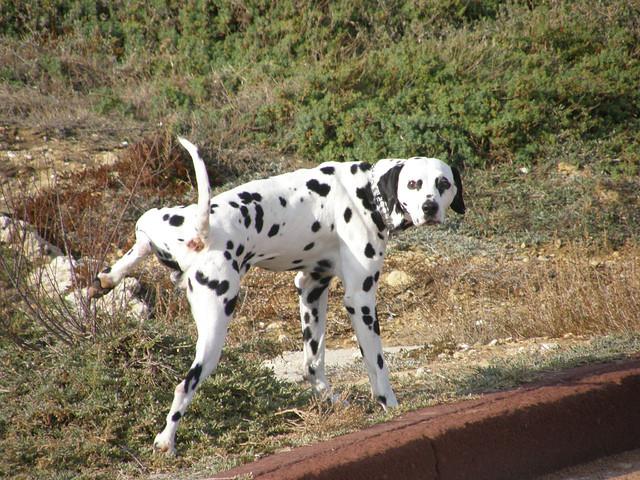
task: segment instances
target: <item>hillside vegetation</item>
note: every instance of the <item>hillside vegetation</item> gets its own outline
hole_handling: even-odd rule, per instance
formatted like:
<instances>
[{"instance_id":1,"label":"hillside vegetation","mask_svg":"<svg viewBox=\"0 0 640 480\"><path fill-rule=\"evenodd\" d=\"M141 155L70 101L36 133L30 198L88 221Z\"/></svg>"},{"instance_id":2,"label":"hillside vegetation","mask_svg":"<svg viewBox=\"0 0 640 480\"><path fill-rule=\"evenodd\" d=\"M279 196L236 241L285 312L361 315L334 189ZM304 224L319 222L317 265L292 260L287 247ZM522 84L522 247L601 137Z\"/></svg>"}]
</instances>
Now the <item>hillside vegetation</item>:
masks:
<instances>
[{"instance_id":1,"label":"hillside vegetation","mask_svg":"<svg viewBox=\"0 0 640 480\"><path fill-rule=\"evenodd\" d=\"M420 154L438 155L468 166L488 166L506 162L533 164L553 162L568 149L579 165L595 165L599 171L636 173L639 153L640 5L636 2L535 2L399 0L374 2L250 1L141 1L45 0L37 2L3 2L0 8L0 33L4 34L0 73L5 95L13 89L34 88L42 94L86 97L91 109L101 115L114 114L148 122L168 121L178 129L191 129L197 137L219 148L262 150L303 156L313 161L367 159ZM4 110L37 116L38 105L3 105Z\"/></svg>"}]
</instances>

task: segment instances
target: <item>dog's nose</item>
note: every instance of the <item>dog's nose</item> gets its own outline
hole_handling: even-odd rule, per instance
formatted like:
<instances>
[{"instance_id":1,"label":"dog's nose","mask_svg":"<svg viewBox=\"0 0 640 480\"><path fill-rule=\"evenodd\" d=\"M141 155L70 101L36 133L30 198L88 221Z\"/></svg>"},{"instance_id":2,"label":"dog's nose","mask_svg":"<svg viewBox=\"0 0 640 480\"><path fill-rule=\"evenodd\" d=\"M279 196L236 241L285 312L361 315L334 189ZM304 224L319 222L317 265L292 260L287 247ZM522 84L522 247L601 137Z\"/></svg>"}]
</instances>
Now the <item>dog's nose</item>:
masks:
<instances>
[{"instance_id":1,"label":"dog's nose","mask_svg":"<svg viewBox=\"0 0 640 480\"><path fill-rule=\"evenodd\" d=\"M426 216L431 217L435 215L438 211L439 206L437 202L433 200L426 200L422 206L422 209L425 215Z\"/></svg>"}]
</instances>

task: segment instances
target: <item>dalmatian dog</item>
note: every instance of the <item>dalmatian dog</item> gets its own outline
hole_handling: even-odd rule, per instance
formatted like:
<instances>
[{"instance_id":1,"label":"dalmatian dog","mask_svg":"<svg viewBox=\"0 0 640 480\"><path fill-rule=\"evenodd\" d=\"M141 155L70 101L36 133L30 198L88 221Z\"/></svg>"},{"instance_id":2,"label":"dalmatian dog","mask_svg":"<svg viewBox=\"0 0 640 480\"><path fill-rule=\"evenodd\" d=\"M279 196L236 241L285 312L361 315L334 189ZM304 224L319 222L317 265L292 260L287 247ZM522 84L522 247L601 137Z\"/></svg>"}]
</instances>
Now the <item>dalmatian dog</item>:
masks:
<instances>
[{"instance_id":1,"label":"dalmatian dog","mask_svg":"<svg viewBox=\"0 0 640 480\"><path fill-rule=\"evenodd\" d=\"M149 210L140 217L135 228L135 245L116 263L99 273L89 290L89 297L99 297L111 289L147 255L153 252L160 262L173 270L172 278L177 285L185 290L198 331L195 358L184 380L177 385L164 430L155 437L154 449L175 454L175 432L199 384L215 370L220 358L229 323L237 303L241 278L253 266L279 271L296 270L295 283L298 292L304 352L303 373L315 392L322 397L332 398L331 388L324 371L325 334L328 287L333 276L339 277L344 287L344 303L357 337L368 374L374 399L385 409L397 405L381 346L380 327L376 312L376 291L389 233L413 226L443 223L448 206L461 215L465 212L461 179L458 170L435 158L383 159L372 165L362 162L327 162L310 169L302 169L270 178L249 182L211 198L209 181L204 163L192 143L180 137L180 142L192 157L196 175L198 204Z\"/></svg>"}]
</instances>

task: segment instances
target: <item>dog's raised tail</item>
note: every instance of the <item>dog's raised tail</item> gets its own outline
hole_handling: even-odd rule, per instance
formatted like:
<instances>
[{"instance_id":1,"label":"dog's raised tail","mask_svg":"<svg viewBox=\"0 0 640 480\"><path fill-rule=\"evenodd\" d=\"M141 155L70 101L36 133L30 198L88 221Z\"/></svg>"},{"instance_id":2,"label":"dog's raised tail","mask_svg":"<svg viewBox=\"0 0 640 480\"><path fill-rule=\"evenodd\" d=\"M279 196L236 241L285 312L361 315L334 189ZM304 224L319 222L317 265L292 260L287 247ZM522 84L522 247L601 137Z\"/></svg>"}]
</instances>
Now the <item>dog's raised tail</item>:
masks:
<instances>
[{"instance_id":1,"label":"dog's raised tail","mask_svg":"<svg viewBox=\"0 0 640 480\"><path fill-rule=\"evenodd\" d=\"M196 237L187 242L187 246L197 251L202 250L207 243L209 232L210 189L208 176L204 162L199 155L197 147L193 144L184 138L178 136L178 141L189 153L193 161L196 178L198 195L197 208L197 212L195 220Z\"/></svg>"}]
</instances>

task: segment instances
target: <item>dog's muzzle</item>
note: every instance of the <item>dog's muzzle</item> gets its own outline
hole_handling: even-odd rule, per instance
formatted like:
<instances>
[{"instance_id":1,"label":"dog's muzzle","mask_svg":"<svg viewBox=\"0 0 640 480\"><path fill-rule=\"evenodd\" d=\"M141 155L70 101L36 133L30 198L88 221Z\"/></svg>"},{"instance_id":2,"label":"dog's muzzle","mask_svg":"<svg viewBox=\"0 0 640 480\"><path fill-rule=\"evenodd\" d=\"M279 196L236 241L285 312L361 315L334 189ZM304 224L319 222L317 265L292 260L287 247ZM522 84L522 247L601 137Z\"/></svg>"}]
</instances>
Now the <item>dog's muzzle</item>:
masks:
<instances>
[{"instance_id":1,"label":"dog's muzzle","mask_svg":"<svg viewBox=\"0 0 640 480\"><path fill-rule=\"evenodd\" d=\"M422 209L426 219L426 223L430 224L439 223L439 219L437 217L438 212L439 208L439 204L433 200L426 200L422 206Z\"/></svg>"}]
</instances>

